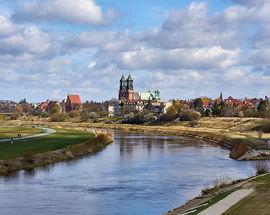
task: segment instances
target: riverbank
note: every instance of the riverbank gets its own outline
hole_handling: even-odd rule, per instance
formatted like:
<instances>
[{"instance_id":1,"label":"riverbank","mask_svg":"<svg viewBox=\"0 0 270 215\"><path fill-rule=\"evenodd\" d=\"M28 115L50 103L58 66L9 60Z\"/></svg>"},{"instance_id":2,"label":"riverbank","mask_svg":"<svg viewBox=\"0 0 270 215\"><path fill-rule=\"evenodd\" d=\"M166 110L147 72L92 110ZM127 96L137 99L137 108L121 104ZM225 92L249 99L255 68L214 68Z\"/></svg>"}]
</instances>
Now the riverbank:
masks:
<instances>
[{"instance_id":1,"label":"riverbank","mask_svg":"<svg viewBox=\"0 0 270 215\"><path fill-rule=\"evenodd\" d=\"M263 214L267 214L270 209L270 194L269 190L270 184L270 174L268 173L262 175L249 178L245 180L236 181L232 182L228 185L218 189L214 192L208 194L204 194L189 201L185 204L177 208L173 209L166 213L166 215L180 215L185 214L194 215L198 214L200 215L209 214L207 215L213 214L217 215L221 214L232 215L244 215Z\"/></svg>"},{"instance_id":2,"label":"riverbank","mask_svg":"<svg viewBox=\"0 0 270 215\"><path fill-rule=\"evenodd\" d=\"M9 121L10 124L29 124L29 122L39 125L51 127L57 127L62 128L62 127L74 129L87 129L91 128L108 129L115 129L127 132L134 132L155 133L167 135L187 136L205 140L209 143L218 144L225 147L231 151L230 156L231 158L241 160L251 160L270 159L270 149L267 141L270 140L270 133L264 133L262 137L258 138L258 132L254 128L258 127L263 121L263 119L257 118L222 118L204 117L194 122L182 122L157 125L134 125L128 124L106 123L102 122L98 123L82 122L77 121L69 122L51 122L47 119L33 118L15 121Z\"/></svg>"},{"instance_id":3,"label":"riverbank","mask_svg":"<svg viewBox=\"0 0 270 215\"><path fill-rule=\"evenodd\" d=\"M31 153L31 151L27 154L9 159L0 160L0 175L8 175L12 173L23 169L28 170L38 167L44 166L55 163L64 161L78 158L82 156L95 153L100 151L113 141L108 134L100 133L96 135L83 142L61 145L56 147L64 147L57 150L51 151L47 151L43 153ZM54 143L57 144L57 142Z\"/></svg>"},{"instance_id":4,"label":"riverbank","mask_svg":"<svg viewBox=\"0 0 270 215\"><path fill-rule=\"evenodd\" d=\"M199 139L205 140L209 143L218 144L230 150L231 151L230 156L231 158L239 160L265 160L270 159L270 153L269 146L267 142L268 135L264 135L266 139L260 139L256 138L256 133L249 131L238 131L230 129L219 128L201 127L191 127L183 125L161 125L155 126L139 125L117 124L90 123L87 127L94 128L100 128L115 129L127 132L135 131L133 132L155 133L167 135L173 135L193 137Z\"/></svg>"}]
</instances>

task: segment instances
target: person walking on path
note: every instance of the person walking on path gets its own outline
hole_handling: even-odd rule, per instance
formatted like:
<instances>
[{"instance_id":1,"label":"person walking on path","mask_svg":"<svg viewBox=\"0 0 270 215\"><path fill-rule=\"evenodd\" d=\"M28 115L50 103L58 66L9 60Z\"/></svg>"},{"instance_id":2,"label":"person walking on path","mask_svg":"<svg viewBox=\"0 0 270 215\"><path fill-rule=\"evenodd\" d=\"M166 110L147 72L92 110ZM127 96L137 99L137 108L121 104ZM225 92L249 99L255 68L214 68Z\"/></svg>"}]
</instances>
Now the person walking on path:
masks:
<instances>
[{"instance_id":1,"label":"person walking on path","mask_svg":"<svg viewBox=\"0 0 270 215\"><path fill-rule=\"evenodd\" d=\"M14 139L12 137L10 141L12 145L14 143Z\"/></svg>"}]
</instances>

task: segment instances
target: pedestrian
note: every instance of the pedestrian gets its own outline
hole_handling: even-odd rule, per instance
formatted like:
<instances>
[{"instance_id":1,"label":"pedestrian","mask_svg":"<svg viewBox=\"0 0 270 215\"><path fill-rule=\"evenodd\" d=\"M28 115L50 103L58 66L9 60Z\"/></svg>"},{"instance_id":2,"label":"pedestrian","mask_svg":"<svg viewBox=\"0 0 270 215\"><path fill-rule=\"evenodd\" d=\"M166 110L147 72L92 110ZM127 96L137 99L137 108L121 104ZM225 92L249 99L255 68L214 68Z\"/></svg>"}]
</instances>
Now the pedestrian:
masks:
<instances>
[{"instance_id":1,"label":"pedestrian","mask_svg":"<svg viewBox=\"0 0 270 215\"><path fill-rule=\"evenodd\" d=\"M14 139L12 137L11 139L11 144L15 143L14 142Z\"/></svg>"}]
</instances>

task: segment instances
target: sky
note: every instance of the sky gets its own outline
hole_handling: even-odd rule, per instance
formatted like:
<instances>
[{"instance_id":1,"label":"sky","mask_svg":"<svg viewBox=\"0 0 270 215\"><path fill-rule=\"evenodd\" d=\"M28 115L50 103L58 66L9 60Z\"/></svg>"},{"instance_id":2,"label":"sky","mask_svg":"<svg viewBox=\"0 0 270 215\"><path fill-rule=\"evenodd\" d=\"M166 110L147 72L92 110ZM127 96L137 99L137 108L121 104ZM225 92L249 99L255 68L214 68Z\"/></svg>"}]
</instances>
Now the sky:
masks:
<instances>
[{"instance_id":1,"label":"sky","mask_svg":"<svg viewBox=\"0 0 270 215\"><path fill-rule=\"evenodd\" d=\"M270 96L270 0L201 0L194 1L182 0L34 0L0 0L0 100L7 99L17 101L25 98L32 103L49 99L56 100L66 99L67 94L79 94L83 101L89 100L102 101L117 98L120 78L122 74L133 76L135 91L143 91L159 89L163 100L174 99L185 99L205 96L216 98L222 91L225 98L230 95L237 98Z\"/></svg>"}]
</instances>

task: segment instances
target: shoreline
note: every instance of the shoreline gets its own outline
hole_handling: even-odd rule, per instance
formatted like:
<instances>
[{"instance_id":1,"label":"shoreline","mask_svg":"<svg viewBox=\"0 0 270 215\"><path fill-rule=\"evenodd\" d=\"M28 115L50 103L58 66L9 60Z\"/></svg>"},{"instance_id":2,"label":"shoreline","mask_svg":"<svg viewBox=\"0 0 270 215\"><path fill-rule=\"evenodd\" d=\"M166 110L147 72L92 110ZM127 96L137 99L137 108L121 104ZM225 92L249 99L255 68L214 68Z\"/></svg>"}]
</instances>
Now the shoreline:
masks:
<instances>
[{"instance_id":1,"label":"shoreline","mask_svg":"<svg viewBox=\"0 0 270 215\"><path fill-rule=\"evenodd\" d=\"M160 134L169 135L183 136L190 137L206 141L209 143L217 144L229 150L230 150L230 158L237 160L270 160L270 150L263 150L257 149L252 146L252 140L243 134L237 133L238 136L234 137L232 136L233 132L221 131L223 130L207 129L193 128L182 126L170 126L160 125L156 126L142 125L118 124L96 124L92 123L88 124L88 128L109 129L115 129L120 130L126 132L132 132L132 131L136 132ZM244 152L241 152L241 154L236 154L235 151L240 150L237 148L243 144L247 146Z\"/></svg>"},{"instance_id":2,"label":"shoreline","mask_svg":"<svg viewBox=\"0 0 270 215\"><path fill-rule=\"evenodd\" d=\"M65 148L53 151L49 151L44 153L41 153L25 156L14 158L12 159L0 160L0 176L7 176L15 172L22 170L30 170L36 167L40 167L45 166L56 163L70 160L79 158L86 155L90 155L102 151L105 147L113 142L110 136L102 133L97 135L93 138L87 141L73 145L69 146Z\"/></svg>"},{"instance_id":3,"label":"shoreline","mask_svg":"<svg viewBox=\"0 0 270 215\"><path fill-rule=\"evenodd\" d=\"M185 203L178 207L172 209L166 212L164 215L175 215L190 214L188 213L194 214L197 209L202 208L204 208L199 211L201 212L211 207L215 204L222 200L227 196L237 191L249 188L253 188L257 186L254 186L253 182L260 178L262 178L270 174L268 173L263 173L265 174L253 176L245 179L236 180L231 182L224 187L220 187L215 191L208 194L202 194L189 200ZM214 204L211 204L211 200L212 201L219 196L225 194L222 199L221 197L218 201L214 201ZM234 202L236 203L232 205L234 205L239 202ZM195 211L191 213L192 212L195 208ZM203 207L206 206L205 208ZM197 211L196 214L198 213Z\"/></svg>"}]
</instances>

